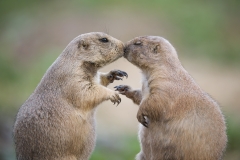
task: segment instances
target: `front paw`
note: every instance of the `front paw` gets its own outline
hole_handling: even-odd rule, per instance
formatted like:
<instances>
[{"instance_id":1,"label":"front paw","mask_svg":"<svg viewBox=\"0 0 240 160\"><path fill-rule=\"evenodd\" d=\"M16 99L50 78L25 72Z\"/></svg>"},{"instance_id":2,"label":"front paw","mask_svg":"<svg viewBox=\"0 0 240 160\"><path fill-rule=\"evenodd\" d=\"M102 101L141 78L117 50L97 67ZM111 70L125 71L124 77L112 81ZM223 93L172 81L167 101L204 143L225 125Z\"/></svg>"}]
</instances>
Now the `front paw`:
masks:
<instances>
[{"instance_id":1,"label":"front paw","mask_svg":"<svg viewBox=\"0 0 240 160\"><path fill-rule=\"evenodd\" d=\"M117 103L117 107L120 103L121 101L121 99L118 93L114 92L109 98L111 101L112 102L115 104L116 103Z\"/></svg>"},{"instance_id":2,"label":"front paw","mask_svg":"<svg viewBox=\"0 0 240 160\"><path fill-rule=\"evenodd\" d=\"M117 86L114 87L116 92L117 90L120 94L125 95L131 90L131 87L126 85L121 85Z\"/></svg>"},{"instance_id":3,"label":"front paw","mask_svg":"<svg viewBox=\"0 0 240 160\"><path fill-rule=\"evenodd\" d=\"M149 119L145 111L144 113L140 108L137 114L137 118L140 123L147 128L148 128L148 127L150 123Z\"/></svg>"},{"instance_id":4,"label":"front paw","mask_svg":"<svg viewBox=\"0 0 240 160\"><path fill-rule=\"evenodd\" d=\"M127 78L128 78L128 74L126 72L119 70L113 70L109 72L107 76L107 80L108 79L110 83L113 83L114 80L123 80L121 79L125 76Z\"/></svg>"}]
</instances>

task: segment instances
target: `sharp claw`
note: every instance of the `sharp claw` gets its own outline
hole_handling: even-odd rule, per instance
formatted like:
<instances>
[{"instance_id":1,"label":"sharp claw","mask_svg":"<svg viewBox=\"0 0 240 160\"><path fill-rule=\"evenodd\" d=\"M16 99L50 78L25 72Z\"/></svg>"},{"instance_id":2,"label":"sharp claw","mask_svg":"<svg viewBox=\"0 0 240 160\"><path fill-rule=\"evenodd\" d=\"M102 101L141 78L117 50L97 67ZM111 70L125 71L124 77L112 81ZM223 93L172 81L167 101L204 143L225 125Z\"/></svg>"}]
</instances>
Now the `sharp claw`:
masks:
<instances>
[{"instance_id":1,"label":"sharp claw","mask_svg":"<svg viewBox=\"0 0 240 160\"><path fill-rule=\"evenodd\" d=\"M148 127L148 121L147 123L148 119L147 121L147 116L142 115L144 116L142 117L143 119L143 123L142 123L147 129Z\"/></svg>"},{"instance_id":2,"label":"sharp claw","mask_svg":"<svg viewBox=\"0 0 240 160\"><path fill-rule=\"evenodd\" d=\"M145 123L142 124L147 128L148 128L148 125Z\"/></svg>"},{"instance_id":3,"label":"sharp claw","mask_svg":"<svg viewBox=\"0 0 240 160\"><path fill-rule=\"evenodd\" d=\"M123 72L122 75L122 77L126 76L124 77L128 78L128 76L126 72Z\"/></svg>"},{"instance_id":4,"label":"sharp claw","mask_svg":"<svg viewBox=\"0 0 240 160\"><path fill-rule=\"evenodd\" d=\"M117 72L118 75L123 73L119 70Z\"/></svg>"},{"instance_id":5,"label":"sharp claw","mask_svg":"<svg viewBox=\"0 0 240 160\"><path fill-rule=\"evenodd\" d=\"M128 75L125 71L124 75L127 79L128 77Z\"/></svg>"},{"instance_id":6,"label":"sharp claw","mask_svg":"<svg viewBox=\"0 0 240 160\"><path fill-rule=\"evenodd\" d=\"M115 87L115 91L119 91L120 87L121 86L115 86L114 89Z\"/></svg>"},{"instance_id":7,"label":"sharp claw","mask_svg":"<svg viewBox=\"0 0 240 160\"><path fill-rule=\"evenodd\" d=\"M115 80L120 80L121 78L117 76L116 75Z\"/></svg>"},{"instance_id":8,"label":"sharp claw","mask_svg":"<svg viewBox=\"0 0 240 160\"><path fill-rule=\"evenodd\" d=\"M128 74L126 72L119 70L118 70L114 73L118 76L122 77L126 76L124 77L128 78Z\"/></svg>"}]
</instances>

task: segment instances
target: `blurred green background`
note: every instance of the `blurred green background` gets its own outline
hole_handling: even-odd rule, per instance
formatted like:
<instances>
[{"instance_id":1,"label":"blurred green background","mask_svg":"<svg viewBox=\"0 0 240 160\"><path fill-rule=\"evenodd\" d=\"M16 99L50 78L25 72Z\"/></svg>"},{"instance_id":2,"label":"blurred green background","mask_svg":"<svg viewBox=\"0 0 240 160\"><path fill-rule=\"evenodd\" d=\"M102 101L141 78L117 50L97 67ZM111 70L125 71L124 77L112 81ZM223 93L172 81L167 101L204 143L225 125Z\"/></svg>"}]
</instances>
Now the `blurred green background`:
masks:
<instances>
[{"instance_id":1,"label":"blurred green background","mask_svg":"<svg viewBox=\"0 0 240 160\"><path fill-rule=\"evenodd\" d=\"M137 36L144 35L156 35L165 37L174 45L184 66L199 84L204 89L220 103L227 122L229 143L224 159L229 160L240 160L240 154L240 69L240 1L235 0L189 1L143 0L100 0L47 1L7 0L0 0L0 7L0 160L15 160L15 156L12 135L12 128L16 114L19 108L33 91L47 69L71 40L78 35L83 33L97 31L105 32L125 42ZM138 127L136 116L138 107L122 96L122 102L117 108L109 102L105 102L98 107L97 118L97 142L96 147L90 160L132 160L140 149L137 137ZM112 69L119 69L127 71L129 75L129 79L119 82L115 82L109 88L119 84L130 84L134 88L141 87L141 78L139 70L122 58L101 70L108 71Z\"/></svg>"}]
</instances>

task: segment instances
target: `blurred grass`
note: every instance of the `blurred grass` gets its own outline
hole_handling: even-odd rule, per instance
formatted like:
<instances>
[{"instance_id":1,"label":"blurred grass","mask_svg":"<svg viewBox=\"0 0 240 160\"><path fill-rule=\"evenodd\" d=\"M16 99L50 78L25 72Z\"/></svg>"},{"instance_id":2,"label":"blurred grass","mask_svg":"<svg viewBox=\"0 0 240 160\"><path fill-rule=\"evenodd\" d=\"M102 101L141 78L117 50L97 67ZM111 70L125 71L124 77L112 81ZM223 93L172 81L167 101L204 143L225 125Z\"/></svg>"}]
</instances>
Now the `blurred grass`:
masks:
<instances>
[{"instance_id":1,"label":"blurred grass","mask_svg":"<svg viewBox=\"0 0 240 160\"><path fill-rule=\"evenodd\" d=\"M113 138L109 138L104 140L97 140L97 144L92 156L91 156L90 160L124 160L133 160L136 155L140 150L139 141L138 143L137 136L134 137L130 135L127 137L121 136ZM111 140L111 142L108 141Z\"/></svg>"},{"instance_id":2,"label":"blurred grass","mask_svg":"<svg viewBox=\"0 0 240 160\"><path fill-rule=\"evenodd\" d=\"M229 115L231 114L226 114L225 113L226 117L227 132L228 140L227 147L224 159L227 160L239 160L240 158L240 153L239 155L240 147L240 137L239 139L240 131L240 122L238 117L233 117Z\"/></svg>"},{"instance_id":3,"label":"blurred grass","mask_svg":"<svg viewBox=\"0 0 240 160\"><path fill-rule=\"evenodd\" d=\"M229 141L227 149L229 151L234 151L232 150L239 151L240 147L240 137L239 139L240 131L240 124L239 120L233 117L231 118L227 118L227 129L228 141Z\"/></svg>"},{"instance_id":4,"label":"blurred grass","mask_svg":"<svg viewBox=\"0 0 240 160\"><path fill-rule=\"evenodd\" d=\"M48 14L57 14L51 11L61 9L64 11L75 12L82 10L89 14L95 14L98 12L107 12L107 9L122 8L126 10L146 12L146 15L157 17L164 17L179 29L179 36L175 38L184 45L189 46L189 48L196 52L192 52L187 56L201 56L208 57L215 61L228 65L238 65L240 60L240 49L239 45L240 39L240 32L239 30L240 22L239 18L240 12L238 8L240 5L240 1L231 0L226 2L222 0L218 1L179 1L175 0L171 1L156 1L135 0L131 1L101 0L103 1L89 0L71 1L71 3L64 2L58 3L55 1L48 2L40 1L29 1L25 0L20 2L11 1L0 1L1 10L0 13L1 27L5 29L14 17L18 17L19 20L24 22L26 19L31 17L33 22L34 22L32 15L42 18ZM44 9L44 13L40 12ZM56 12L60 14L60 11Z\"/></svg>"},{"instance_id":5,"label":"blurred grass","mask_svg":"<svg viewBox=\"0 0 240 160\"><path fill-rule=\"evenodd\" d=\"M1 140L2 133L9 134L13 120L17 110L24 101L32 92L46 70L56 58L62 49L55 46L42 48L34 50L35 54L29 55L17 55L14 50L15 46L35 30L37 26L44 22L48 22L49 19L69 13L77 13L94 14L104 16L103 12L109 14L115 9L122 10L122 12L135 13L144 12L148 17L161 17L170 22L176 30L177 35L173 35L180 46L185 46L185 50L192 51L184 53L190 57L205 57L215 63L222 65L239 67L240 61L240 21L239 17L240 13L240 1L232 0L227 1L221 0L205 1L181 1L173 0L171 1L157 0L148 1L144 0L136 0L130 1L124 0L120 1L114 0L104 0L100 1L96 0L52 1L33 1L25 0L19 1L9 0L0 2L0 86L1 90L0 95L0 115L1 119L0 126L0 150L11 143ZM133 159L139 151L139 144L136 136L129 135L129 137L112 138L109 140L117 140L108 144L106 139L98 139L96 148L90 160L113 159ZM234 153L233 159L240 159L239 154L235 154L240 150L240 128L239 119L234 117L227 117L229 143L227 153ZM6 153L0 155L0 159L14 159L11 155L12 151L12 145L6 149ZM27 63L20 59L30 59ZM7 127L9 132L2 131Z\"/></svg>"}]
</instances>

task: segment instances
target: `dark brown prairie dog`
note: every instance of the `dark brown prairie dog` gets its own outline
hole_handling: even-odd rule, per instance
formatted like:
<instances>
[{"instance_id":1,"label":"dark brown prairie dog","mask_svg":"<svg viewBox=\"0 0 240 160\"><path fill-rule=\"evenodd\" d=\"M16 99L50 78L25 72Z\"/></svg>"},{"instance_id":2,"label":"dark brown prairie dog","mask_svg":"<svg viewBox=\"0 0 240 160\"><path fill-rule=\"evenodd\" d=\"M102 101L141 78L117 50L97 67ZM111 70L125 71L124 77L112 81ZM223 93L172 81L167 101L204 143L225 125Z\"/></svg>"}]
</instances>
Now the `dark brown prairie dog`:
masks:
<instances>
[{"instance_id":1,"label":"dark brown prairie dog","mask_svg":"<svg viewBox=\"0 0 240 160\"><path fill-rule=\"evenodd\" d=\"M38 86L32 94L21 107L18 112L14 126L13 132L16 149L17 160L88 160L95 146L95 122L94 117L96 106L106 100L110 100L114 103L120 103L120 98L117 92L111 90L105 87L116 79L117 80L124 76L128 76L125 72L117 70L110 71L109 73L99 73L98 69L116 60L122 56L124 46L122 42L104 33L96 32L81 35L72 40L56 60L46 72Z\"/></svg>"},{"instance_id":2,"label":"dark brown prairie dog","mask_svg":"<svg viewBox=\"0 0 240 160\"><path fill-rule=\"evenodd\" d=\"M225 150L227 141L226 128L224 117L217 103L195 83L193 79L182 66L178 58L177 53L172 45L168 41L163 38L155 36L147 36L143 37L138 37L126 43L124 56L127 60L141 69L143 77L143 84L141 90L133 90L128 86L116 86L116 90L133 100L134 103L139 105L139 110L137 114L138 121L145 126L140 125L139 136L141 147L141 152L136 156L136 160L217 160L221 159Z\"/></svg>"}]
</instances>

